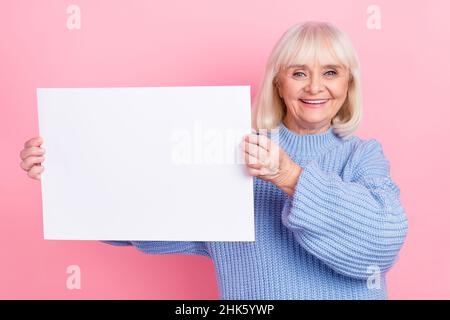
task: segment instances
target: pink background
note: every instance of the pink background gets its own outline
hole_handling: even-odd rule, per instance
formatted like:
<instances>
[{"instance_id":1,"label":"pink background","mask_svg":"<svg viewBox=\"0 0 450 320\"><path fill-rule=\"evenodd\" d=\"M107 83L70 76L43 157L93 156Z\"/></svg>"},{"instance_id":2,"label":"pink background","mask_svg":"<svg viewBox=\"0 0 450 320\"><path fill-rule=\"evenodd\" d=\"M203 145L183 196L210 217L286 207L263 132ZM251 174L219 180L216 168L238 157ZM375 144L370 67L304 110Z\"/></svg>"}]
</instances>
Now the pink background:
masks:
<instances>
[{"instance_id":1,"label":"pink background","mask_svg":"<svg viewBox=\"0 0 450 320\"><path fill-rule=\"evenodd\" d=\"M40 183L28 178L19 166L19 154L25 140L38 135L35 87L159 86L206 85L251 85L253 97L257 91L268 54L282 33L293 24L306 20L320 20L332 22L350 35L361 59L363 82L364 120L356 135L365 138L378 138L391 164L391 174L400 187L402 200L409 218L409 233L397 264L388 274L390 299L450 299L450 213L448 193L450 189L449 138L450 30L448 1L375 1L381 10L381 30L368 30L366 9L373 1L235 1L200 1L0 0L0 135L2 152L0 159L0 298L85 299L102 298L171 299L217 299L218 295L212 261L205 257L180 255L146 255L133 248L114 247L94 241L43 241ZM81 7L81 30L66 29L66 9L71 3ZM81 290L66 289L66 267L73 264L81 267Z\"/></svg>"}]
</instances>

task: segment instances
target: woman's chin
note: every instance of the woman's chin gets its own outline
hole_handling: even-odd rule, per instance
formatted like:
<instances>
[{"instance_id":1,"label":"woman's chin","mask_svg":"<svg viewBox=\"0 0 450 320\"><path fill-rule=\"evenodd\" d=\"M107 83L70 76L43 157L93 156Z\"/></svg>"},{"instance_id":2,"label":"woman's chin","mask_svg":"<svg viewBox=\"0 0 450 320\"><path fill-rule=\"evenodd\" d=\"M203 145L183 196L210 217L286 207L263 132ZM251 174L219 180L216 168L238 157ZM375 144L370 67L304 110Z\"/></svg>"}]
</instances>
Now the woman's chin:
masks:
<instances>
[{"instance_id":1,"label":"woman's chin","mask_svg":"<svg viewBox=\"0 0 450 320\"><path fill-rule=\"evenodd\" d=\"M303 119L303 122L312 124L323 123L327 121L328 119L328 117L323 115L307 115L303 114L302 121Z\"/></svg>"}]
</instances>

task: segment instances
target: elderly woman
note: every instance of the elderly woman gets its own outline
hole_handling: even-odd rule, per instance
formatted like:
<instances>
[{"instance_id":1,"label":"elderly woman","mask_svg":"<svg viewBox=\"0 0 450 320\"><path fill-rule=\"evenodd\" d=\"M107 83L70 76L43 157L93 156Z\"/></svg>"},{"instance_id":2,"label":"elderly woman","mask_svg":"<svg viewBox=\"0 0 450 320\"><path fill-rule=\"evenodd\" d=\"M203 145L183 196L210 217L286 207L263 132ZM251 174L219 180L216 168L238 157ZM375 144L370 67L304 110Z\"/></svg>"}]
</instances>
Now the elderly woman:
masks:
<instances>
[{"instance_id":1,"label":"elderly woman","mask_svg":"<svg viewBox=\"0 0 450 320\"><path fill-rule=\"evenodd\" d=\"M133 246L147 254L195 254L207 256L214 261L221 299L387 299L386 273L393 265L407 233L407 219L399 198L399 189L390 176L389 162L384 156L380 143L376 139L363 140L352 135L361 121L360 73L358 59L347 36L330 23L309 22L292 26L278 41L269 58L260 90L253 108L253 126L255 133L243 137L242 150L248 171L254 178L254 185L256 242L114 241L103 242L119 246ZM44 151L39 147L43 141L40 137L28 140L21 154L21 166L33 178L40 179Z\"/></svg>"}]
</instances>

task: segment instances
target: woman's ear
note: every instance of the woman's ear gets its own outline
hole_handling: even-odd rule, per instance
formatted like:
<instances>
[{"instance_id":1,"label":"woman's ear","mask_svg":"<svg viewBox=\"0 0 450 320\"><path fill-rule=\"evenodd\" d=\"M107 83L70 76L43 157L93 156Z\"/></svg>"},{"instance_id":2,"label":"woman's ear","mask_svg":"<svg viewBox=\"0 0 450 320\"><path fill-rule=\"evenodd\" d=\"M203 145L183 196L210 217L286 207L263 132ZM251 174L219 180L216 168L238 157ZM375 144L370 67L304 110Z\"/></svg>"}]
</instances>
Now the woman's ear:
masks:
<instances>
[{"instance_id":1,"label":"woman's ear","mask_svg":"<svg viewBox=\"0 0 450 320\"><path fill-rule=\"evenodd\" d=\"M276 87L278 94L281 99L283 99L282 95L281 90L280 84L277 78L275 78L274 81L274 83Z\"/></svg>"}]
</instances>

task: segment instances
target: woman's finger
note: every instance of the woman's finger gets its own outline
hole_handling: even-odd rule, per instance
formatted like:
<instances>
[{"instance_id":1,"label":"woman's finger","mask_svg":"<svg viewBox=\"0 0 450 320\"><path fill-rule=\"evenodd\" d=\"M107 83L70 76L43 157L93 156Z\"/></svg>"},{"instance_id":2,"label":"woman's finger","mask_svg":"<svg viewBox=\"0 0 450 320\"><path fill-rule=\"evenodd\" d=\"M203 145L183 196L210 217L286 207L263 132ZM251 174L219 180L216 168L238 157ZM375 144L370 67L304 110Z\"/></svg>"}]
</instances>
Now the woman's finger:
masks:
<instances>
[{"instance_id":1,"label":"woman's finger","mask_svg":"<svg viewBox=\"0 0 450 320\"><path fill-rule=\"evenodd\" d=\"M259 176L260 172L260 170L258 169L251 168L247 167L247 169L248 173L252 176Z\"/></svg>"},{"instance_id":2,"label":"woman's finger","mask_svg":"<svg viewBox=\"0 0 450 320\"><path fill-rule=\"evenodd\" d=\"M33 146L35 147L29 147L25 149L22 150L20 154L21 159L24 160L28 157L31 156L41 156L45 153L45 149L43 148L37 147Z\"/></svg>"},{"instance_id":3,"label":"woman's finger","mask_svg":"<svg viewBox=\"0 0 450 320\"><path fill-rule=\"evenodd\" d=\"M29 170L34 166L43 162L46 159L42 156L30 156L21 162L21 168L28 171Z\"/></svg>"},{"instance_id":4,"label":"woman's finger","mask_svg":"<svg viewBox=\"0 0 450 320\"><path fill-rule=\"evenodd\" d=\"M245 152L246 152L256 158L257 158L262 161L268 157L269 156L268 151L261 147L261 146L244 141L243 144L243 145Z\"/></svg>"},{"instance_id":5,"label":"woman's finger","mask_svg":"<svg viewBox=\"0 0 450 320\"><path fill-rule=\"evenodd\" d=\"M43 138L39 136L40 137L35 137L25 142L24 145L25 148L34 147L36 147L40 146L43 142Z\"/></svg>"},{"instance_id":6,"label":"woman's finger","mask_svg":"<svg viewBox=\"0 0 450 320\"><path fill-rule=\"evenodd\" d=\"M258 169L262 167L262 166L261 162L260 164L257 158L245 152L244 151L244 155L245 161L248 167Z\"/></svg>"},{"instance_id":7,"label":"woman's finger","mask_svg":"<svg viewBox=\"0 0 450 320\"><path fill-rule=\"evenodd\" d=\"M44 171L44 167L42 166L33 166L28 172L27 174L29 177L37 179L40 178L41 173Z\"/></svg>"},{"instance_id":8,"label":"woman's finger","mask_svg":"<svg viewBox=\"0 0 450 320\"><path fill-rule=\"evenodd\" d=\"M264 135L250 134L248 134L244 136L244 141L246 141L252 144L257 145L263 148L264 150L269 151L270 151L271 146L270 139Z\"/></svg>"}]
</instances>

